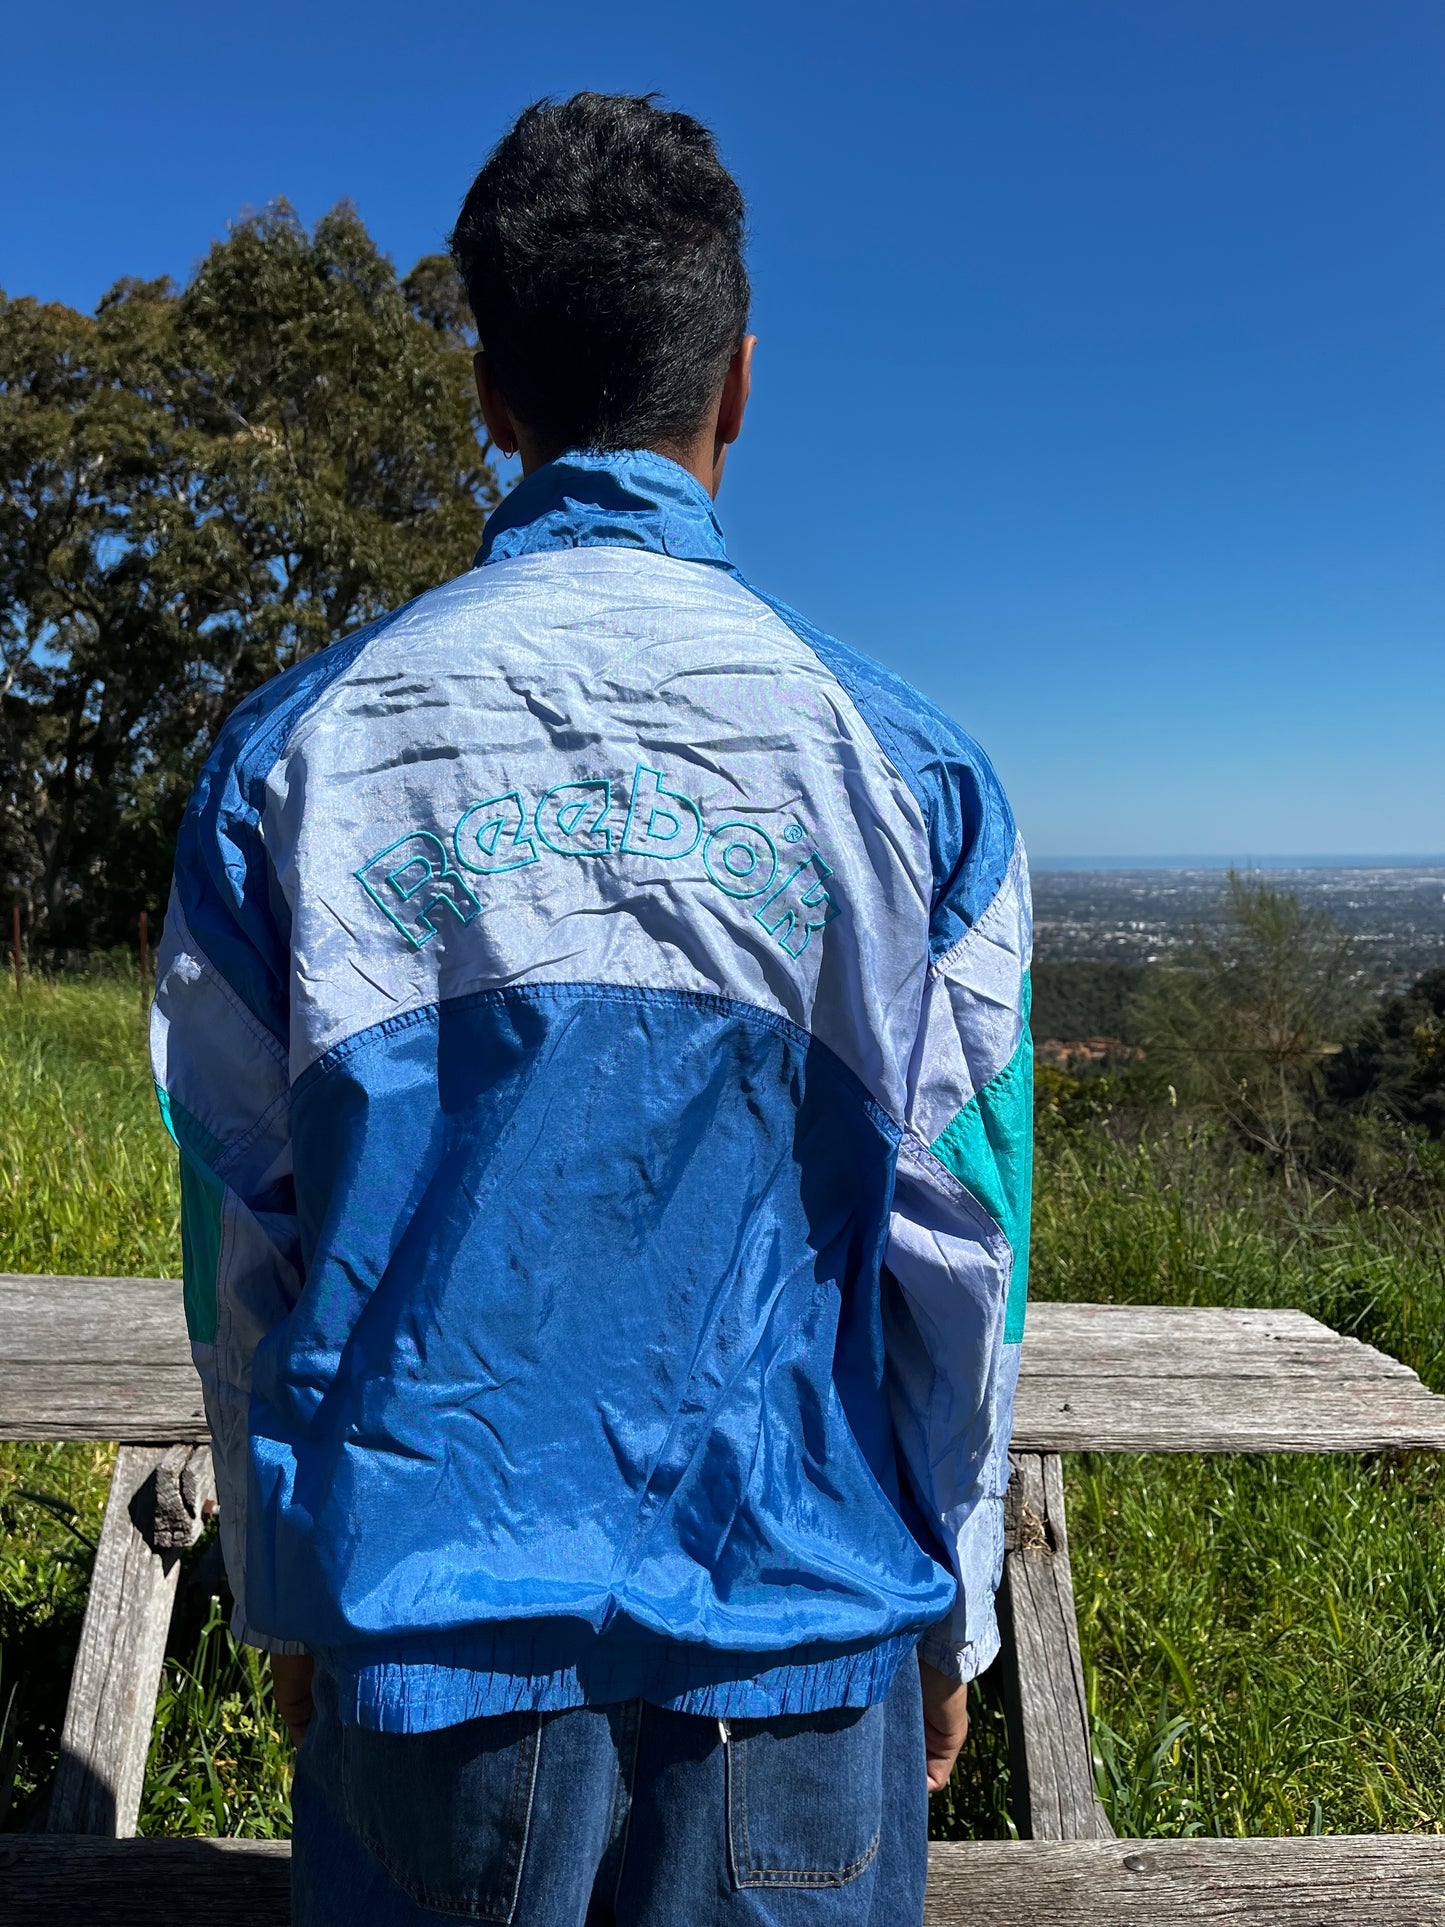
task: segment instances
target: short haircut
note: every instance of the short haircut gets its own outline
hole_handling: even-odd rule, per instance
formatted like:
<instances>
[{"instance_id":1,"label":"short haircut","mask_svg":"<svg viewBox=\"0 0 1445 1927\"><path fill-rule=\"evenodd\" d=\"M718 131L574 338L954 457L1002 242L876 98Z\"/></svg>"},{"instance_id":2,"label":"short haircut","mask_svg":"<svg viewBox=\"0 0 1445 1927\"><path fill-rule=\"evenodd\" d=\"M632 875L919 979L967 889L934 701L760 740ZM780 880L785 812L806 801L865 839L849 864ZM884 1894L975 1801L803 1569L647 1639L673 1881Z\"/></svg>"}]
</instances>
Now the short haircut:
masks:
<instances>
[{"instance_id":1,"label":"short haircut","mask_svg":"<svg viewBox=\"0 0 1445 1927\"><path fill-rule=\"evenodd\" d=\"M681 445L697 435L746 329L750 291L743 255L745 208L739 188L719 159L712 134L694 118L655 106L652 98L582 92L562 102L542 100L527 108L493 151L467 194L450 243L492 372L512 412L551 455L572 448L600 450Z\"/></svg>"}]
</instances>

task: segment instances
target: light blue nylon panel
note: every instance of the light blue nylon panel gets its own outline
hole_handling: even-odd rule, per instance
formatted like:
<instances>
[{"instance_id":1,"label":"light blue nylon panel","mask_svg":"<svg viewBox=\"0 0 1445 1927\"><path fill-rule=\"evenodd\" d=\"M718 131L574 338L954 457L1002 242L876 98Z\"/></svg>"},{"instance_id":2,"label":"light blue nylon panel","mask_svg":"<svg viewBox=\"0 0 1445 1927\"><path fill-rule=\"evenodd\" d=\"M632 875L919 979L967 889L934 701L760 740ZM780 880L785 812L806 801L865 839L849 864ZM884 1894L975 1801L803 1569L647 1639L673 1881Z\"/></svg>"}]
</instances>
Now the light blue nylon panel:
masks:
<instances>
[{"instance_id":1,"label":"light blue nylon panel","mask_svg":"<svg viewBox=\"0 0 1445 1927\"><path fill-rule=\"evenodd\" d=\"M1018 841L999 890L987 907L930 969L910 1080L906 1153L900 1164L888 1263L904 1294L888 1343L896 1375L895 1419L921 1506L931 1519L940 1519L960 1592L949 1623L931 1632L922 1650L929 1663L957 1678L971 1677L992 1659L998 1640L993 1603L1002 1557L1002 1508L1027 1278L1032 1122L1032 1089L1027 988L1033 927L1026 858Z\"/></svg>"},{"instance_id":2,"label":"light blue nylon panel","mask_svg":"<svg viewBox=\"0 0 1445 1927\"><path fill-rule=\"evenodd\" d=\"M926 1143L932 1144L970 1100L996 1077L1015 1056L1025 1032L1024 986L1032 955L1032 913L1026 857L1021 840L1015 846L1004 880L987 909L928 972L911 1075L906 1123Z\"/></svg>"},{"instance_id":3,"label":"light blue nylon panel","mask_svg":"<svg viewBox=\"0 0 1445 1927\"><path fill-rule=\"evenodd\" d=\"M252 1361L258 1342L288 1314L300 1292L300 1259L292 1193L288 1082L284 1052L268 1026L202 953L174 891L166 915L150 1024L151 1064L164 1111L183 1147L185 1297L211 1437L225 1559L236 1607L233 1628L239 1636L255 1636L246 1611L247 1419ZM213 889L202 873L197 888Z\"/></svg>"},{"instance_id":4,"label":"light blue nylon panel","mask_svg":"<svg viewBox=\"0 0 1445 1927\"><path fill-rule=\"evenodd\" d=\"M936 1158L907 1136L900 1146L887 1264L902 1297L891 1302L885 1336L893 1391L893 1423L921 1510L942 1534L944 1549L959 1579L959 1596L933 1663L962 1679L988 1665L997 1649L995 1552L1002 1548L1002 1508L1014 1384L1003 1329L1012 1255L1003 1232ZM944 1666L942 1647L953 1656Z\"/></svg>"},{"instance_id":5,"label":"light blue nylon panel","mask_svg":"<svg viewBox=\"0 0 1445 1927\"><path fill-rule=\"evenodd\" d=\"M426 1003L509 982L613 982L734 997L812 1031L898 1116L924 988L931 877L926 828L918 804L817 654L724 571L616 547L569 549L497 562L418 600L333 682L297 727L269 782L262 831L290 911L294 972L289 1059L293 1078L343 1037Z\"/></svg>"}]
</instances>

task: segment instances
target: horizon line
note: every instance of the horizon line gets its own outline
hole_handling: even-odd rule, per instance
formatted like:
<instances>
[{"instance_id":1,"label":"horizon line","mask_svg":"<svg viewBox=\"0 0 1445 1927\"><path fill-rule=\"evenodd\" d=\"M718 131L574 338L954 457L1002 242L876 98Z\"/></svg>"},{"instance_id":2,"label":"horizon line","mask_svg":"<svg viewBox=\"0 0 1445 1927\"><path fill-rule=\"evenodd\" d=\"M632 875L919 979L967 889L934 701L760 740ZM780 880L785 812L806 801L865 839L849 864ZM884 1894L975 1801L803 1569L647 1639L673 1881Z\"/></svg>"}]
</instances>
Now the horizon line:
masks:
<instances>
[{"instance_id":1,"label":"horizon line","mask_svg":"<svg viewBox=\"0 0 1445 1927\"><path fill-rule=\"evenodd\" d=\"M1031 870L1146 869L1181 870L1202 868L1217 869L1235 867L1242 870L1357 869L1414 867L1427 868L1445 867L1445 853L1312 853L1247 855L1197 852L1165 855L1153 854L1095 854L1079 856L1030 856Z\"/></svg>"}]
</instances>

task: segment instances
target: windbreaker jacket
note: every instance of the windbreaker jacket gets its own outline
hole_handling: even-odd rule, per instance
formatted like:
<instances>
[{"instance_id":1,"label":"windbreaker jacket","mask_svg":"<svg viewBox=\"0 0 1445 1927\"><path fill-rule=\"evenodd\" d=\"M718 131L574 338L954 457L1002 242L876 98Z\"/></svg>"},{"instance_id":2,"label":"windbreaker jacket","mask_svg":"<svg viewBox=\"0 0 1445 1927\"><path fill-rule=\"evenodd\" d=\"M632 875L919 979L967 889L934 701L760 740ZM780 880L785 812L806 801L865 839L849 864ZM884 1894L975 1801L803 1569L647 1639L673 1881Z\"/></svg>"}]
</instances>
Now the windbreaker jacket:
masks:
<instances>
[{"instance_id":1,"label":"windbreaker jacket","mask_svg":"<svg viewBox=\"0 0 1445 1927\"><path fill-rule=\"evenodd\" d=\"M731 565L706 491L661 456L566 456L527 478L491 518L477 568L282 674L237 709L202 774L183 823L153 1019L154 1074L182 1157L185 1306L213 1436L224 1547L242 1638L328 1652L350 1722L420 1731L488 1713L635 1697L724 1718L873 1703L912 1648L959 1680L993 1658L1009 1428L1024 1310L1030 1182L1029 897L1024 855L998 781L973 741L907 685L745 584Z\"/></svg>"}]
</instances>

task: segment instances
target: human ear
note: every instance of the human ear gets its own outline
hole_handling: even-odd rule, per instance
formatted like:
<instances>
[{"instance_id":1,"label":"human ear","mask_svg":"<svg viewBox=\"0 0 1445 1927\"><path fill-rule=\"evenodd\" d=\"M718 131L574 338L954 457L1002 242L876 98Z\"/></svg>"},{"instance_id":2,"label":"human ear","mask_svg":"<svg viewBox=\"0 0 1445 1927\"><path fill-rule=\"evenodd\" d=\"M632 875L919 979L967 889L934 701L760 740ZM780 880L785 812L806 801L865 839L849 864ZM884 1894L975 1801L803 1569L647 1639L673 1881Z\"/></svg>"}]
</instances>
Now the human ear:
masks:
<instances>
[{"instance_id":1,"label":"human ear","mask_svg":"<svg viewBox=\"0 0 1445 1927\"><path fill-rule=\"evenodd\" d=\"M484 350L480 348L473 357L474 372L479 403L490 439L505 458L515 455L520 447L517 429L510 411L493 375Z\"/></svg>"},{"instance_id":2,"label":"human ear","mask_svg":"<svg viewBox=\"0 0 1445 1927\"><path fill-rule=\"evenodd\" d=\"M721 485L727 449L740 435L750 394L752 361L757 337L745 334L729 364L719 399L712 456L711 494L716 498Z\"/></svg>"},{"instance_id":3,"label":"human ear","mask_svg":"<svg viewBox=\"0 0 1445 1927\"><path fill-rule=\"evenodd\" d=\"M719 402L715 435L719 445L727 445L737 440L741 432L745 413L750 395L752 362L757 340L755 335L745 335L729 364Z\"/></svg>"}]
</instances>

